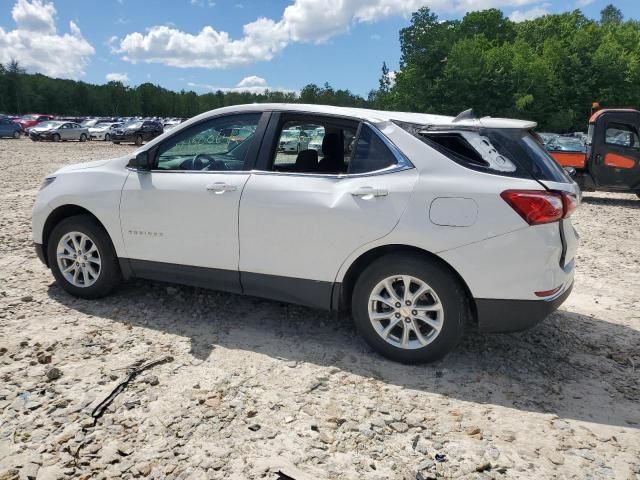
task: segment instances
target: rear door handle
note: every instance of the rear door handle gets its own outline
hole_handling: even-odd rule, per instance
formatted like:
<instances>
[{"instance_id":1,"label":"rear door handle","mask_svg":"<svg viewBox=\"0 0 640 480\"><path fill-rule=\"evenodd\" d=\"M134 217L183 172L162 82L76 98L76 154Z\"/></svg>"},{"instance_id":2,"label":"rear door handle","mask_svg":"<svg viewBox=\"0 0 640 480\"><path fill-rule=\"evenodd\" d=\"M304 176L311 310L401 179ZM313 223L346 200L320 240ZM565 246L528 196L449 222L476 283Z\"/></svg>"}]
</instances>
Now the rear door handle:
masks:
<instances>
[{"instance_id":1,"label":"rear door handle","mask_svg":"<svg viewBox=\"0 0 640 480\"><path fill-rule=\"evenodd\" d=\"M217 182L210 184L206 187L208 191L211 191L217 194L221 194L225 192L237 190L237 186L228 184L223 182Z\"/></svg>"},{"instance_id":2,"label":"rear door handle","mask_svg":"<svg viewBox=\"0 0 640 480\"><path fill-rule=\"evenodd\" d=\"M376 188L368 186L363 186L351 192L352 196L360 197L365 199L370 198L386 196L388 195L388 190L384 189Z\"/></svg>"}]
</instances>

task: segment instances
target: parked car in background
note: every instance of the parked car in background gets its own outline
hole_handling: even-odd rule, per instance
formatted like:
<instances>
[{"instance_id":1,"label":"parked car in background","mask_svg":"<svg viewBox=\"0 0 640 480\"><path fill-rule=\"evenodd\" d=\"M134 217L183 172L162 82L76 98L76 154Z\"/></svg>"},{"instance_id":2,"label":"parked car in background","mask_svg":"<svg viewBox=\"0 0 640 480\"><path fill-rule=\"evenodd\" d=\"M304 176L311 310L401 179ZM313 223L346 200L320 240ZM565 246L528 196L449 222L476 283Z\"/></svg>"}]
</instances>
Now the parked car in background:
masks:
<instances>
[{"instance_id":1,"label":"parked car in background","mask_svg":"<svg viewBox=\"0 0 640 480\"><path fill-rule=\"evenodd\" d=\"M586 146L583 140L579 138L575 137L563 136L558 136L553 139L549 141L549 143L545 145L547 150L551 151L572 152L579 152L583 153L586 152Z\"/></svg>"},{"instance_id":2,"label":"parked car in background","mask_svg":"<svg viewBox=\"0 0 640 480\"><path fill-rule=\"evenodd\" d=\"M54 142L75 140L83 142L89 139L89 133L88 129L76 123L71 122L53 121L48 121L31 128L29 132L29 137L34 141L49 140Z\"/></svg>"},{"instance_id":3,"label":"parked car in background","mask_svg":"<svg viewBox=\"0 0 640 480\"><path fill-rule=\"evenodd\" d=\"M163 130L166 131L170 130L174 128L184 121L182 120L184 119L176 118L172 118L170 119L166 119L163 123Z\"/></svg>"},{"instance_id":4,"label":"parked car in background","mask_svg":"<svg viewBox=\"0 0 640 480\"><path fill-rule=\"evenodd\" d=\"M11 137L17 139L21 137L22 129L20 125L12 120L8 117L0 117L0 137Z\"/></svg>"},{"instance_id":5,"label":"parked car in background","mask_svg":"<svg viewBox=\"0 0 640 480\"><path fill-rule=\"evenodd\" d=\"M28 134L28 129L37 125L42 122L52 120L55 118L51 115L33 114L28 114L21 117L17 122L21 127L24 134Z\"/></svg>"},{"instance_id":6,"label":"parked car in background","mask_svg":"<svg viewBox=\"0 0 640 480\"><path fill-rule=\"evenodd\" d=\"M158 121L134 121L114 130L111 135L111 140L116 144L123 142L132 142L138 145L142 145L143 142L152 140L163 133L163 127Z\"/></svg>"},{"instance_id":7,"label":"parked car in background","mask_svg":"<svg viewBox=\"0 0 640 480\"><path fill-rule=\"evenodd\" d=\"M278 148L278 150L287 153L297 153L308 148L310 137L308 133L303 130L295 129L288 129L283 131Z\"/></svg>"},{"instance_id":8,"label":"parked car in background","mask_svg":"<svg viewBox=\"0 0 640 480\"><path fill-rule=\"evenodd\" d=\"M550 142L551 142L558 137L559 137L559 134L544 132L537 132L538 135L542 140L546 148L548 146Z\"/></svg>"},{"instance_id":9,"label":"parked car in background","mask_svg":"<svg viewBox=\"0 0 640 480\"><path fill-rule=\"evenodd\" d=\"M58 284L73 296L91 299L109 294L124 278L141 277L229 291L338 311L351 311L356 326L374 350L401 362L423 362L439 358L456 346L467 324L477 323L482 331L515 331L533 326L557 308L571 293L578 239L569 217L580 202L580 189L531 134L535 122L475 117L468 112L455 117L314 105L280 104L253 104L218 109L193 118L132 153L119 158L67 166L45 178L33 210L32 231L38 257L51 269ZM310 125L324 129L321 153L307 148L294 155L278 155L277 149L284 130ZM238 130L252 132L236 145L192 141ZM344 138L356 137L350 154Z\"/></svg>"},{"instance_id":10,"label":"parked car in background","mask_svg":"<svg viewBox=\"0 0 640 480\"><path fill-rule=\"evenodd\" d=\"M88 129L91 140L97 140L110 141L114 131L124 125L122 122L100 122L89 128Z\"/></svg>"},{"instance_id":11,"label":"parked car in background","mask_svg":"<svg viewBox=\"0 0 640 480\"><path fill-rule=\"evenodd\" d=\"M324 136L324 128L318 128L320 129L313 130L311 134L311 138L308 145L308 149L314 150L321 154L322 150L322 143Z\"/></svg>"}]
</instances>

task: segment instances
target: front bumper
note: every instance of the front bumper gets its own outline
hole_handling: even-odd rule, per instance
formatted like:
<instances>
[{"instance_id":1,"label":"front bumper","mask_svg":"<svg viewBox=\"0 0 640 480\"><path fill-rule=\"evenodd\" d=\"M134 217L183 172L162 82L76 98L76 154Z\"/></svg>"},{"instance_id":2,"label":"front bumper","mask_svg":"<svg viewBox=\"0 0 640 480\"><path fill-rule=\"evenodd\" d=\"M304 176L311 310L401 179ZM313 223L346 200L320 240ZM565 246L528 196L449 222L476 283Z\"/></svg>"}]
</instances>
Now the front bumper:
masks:
<instances>
[{"instance_id":1,"label":"front bumper","mask_svg":"<svg viewBox=\"0 0 640 480\"><path fill-rule=\"evenodd\" d=\"M135 141L138 134L112 134L111 137L110 137L112 141L127 142L133 142Z\"/></svg>"},{"instance_id":2,"label":"front bumper","mask_svg":"<svg viewBox=\"0 0 640 480\"><path fill-rule=\"evenodd\" d=\"M37 256L42 263L48 267L48 264L46 256L43 245L38 243L34 243L34 248Z\"/></svg>"},{"instance_id":3,"label":"front bumper","mask_svg":"<svg viewBox=\"0 0 640 480\"><path fill-rule=\"evenodd\" d=\"M47 132L36 132L30 131L29 133L29 137L33 139L40 140L49 140L53 137L53 133Z\"/></svg>"},{"instance_id":4,"label":"front bumper","mask_svg":"<svg viewBox=\"0 0 640 480\"><path fill-rule=\"evenodd\" d=\"M567 288L559 295L549 300L513 300L491 299L475 299L479 329L484 332L504 333L525 330L539 323L558 308L571 293L573 286L572 281Z\"/></svg>"}]
</instances>

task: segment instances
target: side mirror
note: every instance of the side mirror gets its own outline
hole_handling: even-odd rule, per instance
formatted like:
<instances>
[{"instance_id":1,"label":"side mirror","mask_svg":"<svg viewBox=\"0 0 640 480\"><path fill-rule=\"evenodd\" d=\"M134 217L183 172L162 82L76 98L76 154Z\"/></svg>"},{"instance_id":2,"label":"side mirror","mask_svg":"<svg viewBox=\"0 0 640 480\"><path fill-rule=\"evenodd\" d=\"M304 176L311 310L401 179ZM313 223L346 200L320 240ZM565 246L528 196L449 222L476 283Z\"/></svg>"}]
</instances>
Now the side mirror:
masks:
<instances>
[{"instance_id":1,"label":"side mirror","mask_svg":"<svg viewBox=\"0 0 640 480\"><path fill-rule=\"evenodd\" d=\"M144 171L150 171L152 166L151 163L151 158L148 151L144 151L137 154L134 160L134 165L137 170Z\"/></svg>"},{"instance_id":2,"label":"side mirror","mask_svg":"<svg viewBox=\"0 0 640 480\"><path fill-rule=\"evenodd\" d=\"M576 174L576 169L573 167L564 167L564 171L572 178L574 178Z\"/></svg>"}]
</instances>

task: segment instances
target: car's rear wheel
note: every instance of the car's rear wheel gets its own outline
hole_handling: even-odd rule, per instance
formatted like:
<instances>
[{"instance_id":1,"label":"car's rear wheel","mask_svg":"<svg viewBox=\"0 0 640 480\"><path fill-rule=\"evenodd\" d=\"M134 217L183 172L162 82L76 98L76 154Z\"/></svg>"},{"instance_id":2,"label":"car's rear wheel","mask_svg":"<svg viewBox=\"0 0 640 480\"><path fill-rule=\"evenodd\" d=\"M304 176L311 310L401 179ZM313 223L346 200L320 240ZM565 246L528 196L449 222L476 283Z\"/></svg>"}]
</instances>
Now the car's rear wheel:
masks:
<instances>
[{"instance_id":1,"label":"car's rear wheel","mask_svg":"<svg viewBox=\"0 0 640 480\"><path fill-rule=\"evenodd\" d=\"M20 132L18 131L14 131L12 137L15 139L19 139L20 137Z\"/></svg>"},{"instance_id":2,"label":"car's rear wheel","mask_svg":"<svg viewBox=\"0 0 640 480\"><path fill-rule=\"evenodd\" d=\"M139 146L142 145L143 141L143 139L141 135L137 135L135 141L135 145Z\"/></svg>"},{"instance_id":3,"label":"car's rear wheel","mask_svg":"<svg viewBox=\"0 0 640 480\"><path fill-rule=\"evenodd\" d=\"M55 134L51 137L53 142L59 142L61 138L59 134Z\"/></svg>"},{"instance_id":4,"label":"car's rear wheel","mask_svg":"<svg viewBox=\"0 0 640 480\"><path fill-rule=\"evenodd\" d=\"M101 225L88 215L81 215L64 219L53 230L48 240L47 254L49 265L55 278L61 287L74 296L91 299L105 296L113 290L121 281L121 275L115 251L108 235Z\"/></svg>"},{"instance_id":5,"label":"car's rear wheel","mask_svg":"<svg viewBox=\"0 0 640 480\"><path fill-rule=\"evenodd\" d=\"M440 263L417 255L391 254L378 259L363 271L355 285L352 298L352 312L355 324L366 340L376 351L393 360L405 363L416 363L433 361L442 357L457 345L469 316L468 298L457 277Z\"/></svg>"},{"instance_id":6,"label":"car's rear wheel","mask_svg":"<svg viewBox=\"0 0 640 480\"><path fill-rule=\"evenodd\" d=\"M81 142L85 142L87 140L87 136L85 134L81 134L79 141Z\"/></svg>"}]
</instances>

